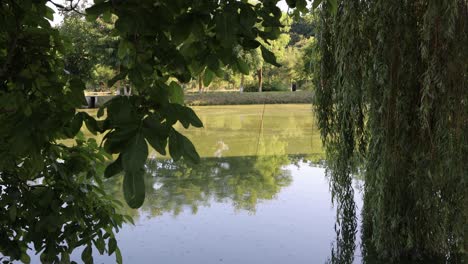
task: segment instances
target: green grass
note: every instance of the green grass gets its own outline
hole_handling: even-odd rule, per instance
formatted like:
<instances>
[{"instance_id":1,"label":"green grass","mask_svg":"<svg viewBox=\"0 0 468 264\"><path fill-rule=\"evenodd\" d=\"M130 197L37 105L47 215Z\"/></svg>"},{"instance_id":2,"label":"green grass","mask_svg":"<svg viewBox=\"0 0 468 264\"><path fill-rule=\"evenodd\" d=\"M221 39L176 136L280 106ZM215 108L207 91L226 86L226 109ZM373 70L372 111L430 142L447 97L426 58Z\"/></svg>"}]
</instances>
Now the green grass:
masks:
<instances>
[{"instance_id":1,"label":"green grass","mask_svg":"<svg viewBox=\"0 0 468 264\"><path fill-rule=\"evenodd\" d=\"M302 91L291 92L286 92L246 92L242 93L236 92L219 92L195 93L189 93L185 95L185 103L192 106L215 105L237 105L260 104L307 104L312 103L313 94L312 92Z\"/></svg>"}]
</instances>

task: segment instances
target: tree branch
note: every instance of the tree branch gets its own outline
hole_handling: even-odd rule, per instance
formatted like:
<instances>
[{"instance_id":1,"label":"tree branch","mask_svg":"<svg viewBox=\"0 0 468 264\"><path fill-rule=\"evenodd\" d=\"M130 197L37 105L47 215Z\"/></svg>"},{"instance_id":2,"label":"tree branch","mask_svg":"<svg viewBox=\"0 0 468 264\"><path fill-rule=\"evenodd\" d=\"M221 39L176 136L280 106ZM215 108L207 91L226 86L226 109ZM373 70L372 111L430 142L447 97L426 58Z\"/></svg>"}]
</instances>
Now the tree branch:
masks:
<instances>
[{"instance_id":1,"label":"tree branch","mask_svg":"<svg viewBox=\"0 0 468 264\"><path fill-rule=\"evenodd\" d=\"M78 5L80 1L80 0L77 1L76 4L73 4L73 0L70 0L70 6L67 7L63 5L53 2L55 1L50 0L47 2L49 2L55 6L58 9L62 12L73 12L77 13L81 15L85 15L85 13L84 13L79 10L78 9Z\"/></svg>"}]
</instances>

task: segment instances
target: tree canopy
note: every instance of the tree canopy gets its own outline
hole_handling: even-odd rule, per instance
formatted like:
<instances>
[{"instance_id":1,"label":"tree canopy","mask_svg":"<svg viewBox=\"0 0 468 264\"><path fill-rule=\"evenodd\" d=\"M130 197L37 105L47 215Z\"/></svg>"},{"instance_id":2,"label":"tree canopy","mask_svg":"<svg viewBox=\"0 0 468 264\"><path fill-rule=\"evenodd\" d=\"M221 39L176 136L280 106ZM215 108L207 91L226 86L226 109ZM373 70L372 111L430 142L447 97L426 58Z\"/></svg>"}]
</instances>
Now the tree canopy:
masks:
<instances>
[{"instance_id":1,"label":"tree canopy","mask_svg":"<svg viewBox=\"0 0 468 264\"><path fill-rule=\"evenodd\" d=\"M421 256L431 256L432 261L440 257L444 262L461 263L460 254L466 254L467 245L466 234L468 214L466 189L468 150L468 92L467 88L468 28L468 6L465 0L434 1L430 0L406 1L356 1L338 1L336 16L327 11L336 8L330 4L322 4L317 32L320 63L316 66L316 108L319 125L327 151L327 158L332 180L332 190L340 205L338 218L344 235L350 226L343 220L353 219L354 203L349 201L352 197L351 174L362 173L365 179L363 221L364 254L375 251L379 257L388 259L377 262L399 262L400 257L414 262ZM354 235L349 235L346 239L354 240Z\"/></svg>"}]
</instances>

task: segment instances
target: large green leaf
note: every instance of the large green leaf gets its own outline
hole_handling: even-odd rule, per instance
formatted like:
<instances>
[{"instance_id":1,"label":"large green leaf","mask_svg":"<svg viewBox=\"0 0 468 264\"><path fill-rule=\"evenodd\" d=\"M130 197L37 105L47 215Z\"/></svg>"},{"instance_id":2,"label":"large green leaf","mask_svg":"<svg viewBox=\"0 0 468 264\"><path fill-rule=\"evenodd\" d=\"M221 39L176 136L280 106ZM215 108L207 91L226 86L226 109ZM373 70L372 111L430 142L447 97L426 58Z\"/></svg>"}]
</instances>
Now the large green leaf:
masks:
<instances>
[{"instance_id":1,"label":"large green leaf","mask_svg":"<svg viewBox=\"0 0 468 264\"><path fill-rule=\"evenodd\" d=\"M236 41L234 28L236 24L231 22L235 19L233 19L233 15L231 12L227 12L222 14L218 14L215 18L216 24L216 36L223 45L223 46L228 47L234 45L235 41Z\"/></svg>"},{"instance_id":2,"label":"large green leaf","mask_svg":"<svg viewBox=\"0 0 468 264\"><path fill-rule=\"evenodd\" d=\"M123 168L121 155L119 155L119 157L113 162L109 164L106 168L104 172L104 177L107 178L114 176L123 171Z\"/></svg>"},{"instance_id":3,"label":"large green leaf","mask_svg":"<svg viewBox=\"0 0 468 264\"><path fill-rule=\"evenodd\" d=\"M117 153L123 152L131 140L137 132L137 128L135 127L127 126L129 127L125 127L119 128L111 132L107 133L105 137L104 148L107 152L112 154Z\"/></svg>"},{"instance_id":4,"label":"large green leaf","mask_svg":"<svg viewBox=\"0 0 468 264\"><path fill-rule=\"evenodd\" d=\"M135 171L143 167L146 161L148 154L148 150L146 142L144 137L142 133L138 133L129 141L128 145L122 154L122 163L123 167L126 172L131 171Z\"/></svg>"},{"instance_id":5,"label":"large green leaf","mask_svg":"<svg viewBox=\"0 0 468 264\"><path fill-rule=\"evenodd\" d=\"M201 160L194 146L189 139L173 129L169 136L169 151L172 158L176 161L183 157L188 160L197 163Z\"/></svg>"},{"instance_id":6,"label":"large green leaf","mask_svg":"<svg viewBox=\"0 0 468 264\"><path fill-rule=\"evenodd\" d=\"M180 121L184 128L188 128L190 124L191 125L195 127L203 127L203 123L201 121L192 109L188 107L176 104L167 104L164 109L162 109L169 124L174 124L178 121Z\"/></svg>"},{"instance_id":7,"label":"large green leaf","mask_svg":"<svg viewBox=\"0 0 468 264\"><path fill-rule=\"evenodd\" d=\"M296 0L286 0L286 2L290 8L295 8L296 6Z\"/></svg>"},{"instance_id":8,"label":"large green leaf","mask_svg":"<svg viewBox=\"0 0 468 264\"><path fill-rule=\"evenodd\" d=\"M79 132L83 122L83 117L82 115L78 113L79 114L75 114L73 118L70 123L69 123L65 129L65 135L70 138L72 138Z\"/></svg>"},{"instance_id":9,"label":"large green leaf","mask_svg":"<svg viewBox=\"0 0 468 264\"><path fill-rule=\"evenodd\" d=\"M142 131L146 139L151 146L162 155L166 155L166 147L167 143L168 131L166 127L161 124L161 120L155 117L155 115L151 115L144 119Z\"/></svg>"},{"instance_id":10,"label":"large green leaf","mask_svg":"<svg viewBox=\"0 0 468 264\"><path fill-rule=\"evenodd\" d=\"M123 185L123 189L124 197L129 207L134 208L139 208L143 203L145 199L145 189L144 174L145 172L143 168L138 169L125 172Z\"/></svg>"},{"instance_id":11,"label":"large green leaf","mask_svg":"<svg viewBox=\"0 0 468 264\"><path fill-rule=\"evenodd\" d=\"M84 121L87 128L91 133L95 135L99 132L102 132L100 127L97 122L96 119L85 112L81 112L79 113L82 117L82 118Z\"/></svg>"},{"instance_id":12,"label":"large green leaf","mask_svg":"<svg viewBox=\"0 0 468 264\"><path fill-rule=\"evenodd\" d=\"M249 74L250 68L248 64L243 60L241 59L237 59L237 65L239 70L242 74L247 75Z\"/></svg>"},{"instance_id":13,"label":"large green leaf","mask_svg":"<svg viewBox=\"0 0 468 264\"><path fill-rule=\"evenodd\" d=\"M111 1L107 1L109 2L103 2L97 3L86 9L86 19L89 21L94 21L98 16L102 14L108 10L112 7L112 5Z\"/></svg>"},{"instance_id":14,"label":"large green leaf","mask_svg":"<svg viewBox=\"0 0 468 264\"><path fill-rule=\"evenodd\" d=\"M83 251L81 255L81 259L82 259L84 263L88 264L93 263L92 252L92 246L90 245L88 245Z\"/></svg>"},{"instance_id":15,"label":"large green leaf","mask_svg":"<svg viewBox=\"0 0 468 264\"><path fill-rule=\"evenodd\" d=\"M184 102L184 93L183 89L178 83L173 81L173 82L170 83L169 88L169 98L170 102L178 104L183 104Z\"/></svg>"},{"instance_id":16,"label":"large green leaf","mask_svg":"<svg viewBox=\"0 0 468 264\"><path fill-rule=\"evenodd\" d=\"M277 63L275 55L270 51L263 46L261 46L262 57L263 57L266 62L272 64L272 65L280 67L281 65L278 63Z\"/></svg>"},{"instance_id":17,"label":"large green leaf","mask_svg":"<svg viewBox=\"0 0 468 264\"><path fill-rule=\"evenodd\" d=\"M85 88L85 85L83 81L79 79L75 78L69 81L70 89L73 102L76 102L76 105L79 106L87 105L87 103L84 92Z\"/></svg>"},{"instance_id":18,"label":"large green leaf","mask_svg":"<svg viewBox=\"0 0 468 264\"><path fill-rule=\"evenodd\" d=\"M109 237L108 244L108 253L110 256L113 252L114 253L117 248L117 242L115 238L111 237L110 239Z\"/></svg>"},{"instance_id":19,"label":"large green leaf","mask_svg":"<svg viewBox=\"0 0 468 264\"><path fill-rule=\"evenodd\" d=\"M205 69L205 70L203 78L203 83L205 87L209 86L213 79L215 74L210 70L209 69Z\"/></svg>"}]
</instances>

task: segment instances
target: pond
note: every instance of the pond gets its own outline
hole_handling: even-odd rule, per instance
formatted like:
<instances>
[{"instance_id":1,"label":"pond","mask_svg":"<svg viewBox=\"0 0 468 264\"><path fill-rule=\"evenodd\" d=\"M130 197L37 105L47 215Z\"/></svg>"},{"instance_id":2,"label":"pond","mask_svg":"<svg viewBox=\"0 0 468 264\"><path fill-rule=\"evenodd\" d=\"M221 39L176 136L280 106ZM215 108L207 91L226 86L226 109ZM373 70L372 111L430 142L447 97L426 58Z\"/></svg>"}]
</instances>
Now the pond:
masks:
<instances>
[{"instance_id":1,"label":"pond","mask_svg":"<svg viewBox=\"0 0 468 264\"><path fill-rule=\"evenodd\" d=\"M324 154L311 105L248 105L244 106L210 106L193 108L204 123L204 128L191 128L186 130L179 126L178 130L192 140L202 159L199 165L189 164L183 161L175 162L152 151L146 165L146 201L138 211L124 205L123 212L133 218L135 225L125 224L116 237L122 252L124 263L282 263L361 263L359 245L359 225L349 229L350 237L345 244L336 231L336 209L332 202L328 178L325 173ZM123 177L116 176L105 182L107 190L124 204L122 189ZM361 209L360 180L354 180L353 185L356 208ZM95 263L115 263L114 256L101 256L94 250ZM80 260L81 250L76 250L71 259ZM38 257L33 257L34 264Z\"/></svg>"},{"instance_id":2,"label":"pond","mask_svg":"<svg viewBox=\"0 0 468 264\"><path fill-rule=\"evenodd\" d=\"M324 154L310 105L252 105L248 106L228 106L196 107L195 110L205 125L202 129L179 130L193 141L203 159L199 165L176 162L153 153L147 163L146 186L147 197L144 204L138 211L125 207L125 213L133 217L136 226L126 224L117 236L125 263L324 263L331 260L331 253L336 237L334 229L336 211L332 206L328 180L322 162ZM123 201L120 176L107 183L109 191ZM96 255L95 263L112 263L114 258ZM359 262L359 250L353 254L354 261Z\"/></svg>"},{"instance_id":3,"label":"pond","mask_svg":"<svg viewBox=\"0 0 468 264\"><path fill-rule=\"evenodd\" d=\"M107 191L124 205L122 213L131 216L136 225L125 224L116 236L122 252L124 263L345 263L467 263L468 255L455 246L468 244L465 236L454 237L450 228L443 237L437 237L435 248L404 252L392 262L376 258L381 252L376 252L369 233L386 231L369 226L369 200L363 205L363 182L357 174L343 183L332 181L325 168L325 157L311 105L251 105L247 106L214 106L193 108L204 123L204 128L177 129L193 141L201 157L200 165L190 164L183 161L174 162L168 157L158 155L152 150L145 166L146 201L138 211L125 206L122 190L123 177L114 177L104 182ZM441 222L433 220L434 212L443 212L445 204L455 204L461 201L446 201L437 198L431 202L434 210L423 211L424 222L436 225ZM114 257L102 256L94 252L95 263L115 263ZM445 226L466 228L465 220L449 219ZM451 214L456 216L467 207L454 206ZM80 260L81 249L77 249L71 257L75 260ZM414 203L414 200L400 199L403 205ZM391 224L398 223L400 216L389 219ZM428 238L433 238L434 229L427 229ZM401 250L398 246L390 244L388 250ZM32 256L32 263L39 263L38 256ZM409 219L419 220L410 213ZM421 190L431 190L422 184Z\"/></svg>"}]
</instances>

